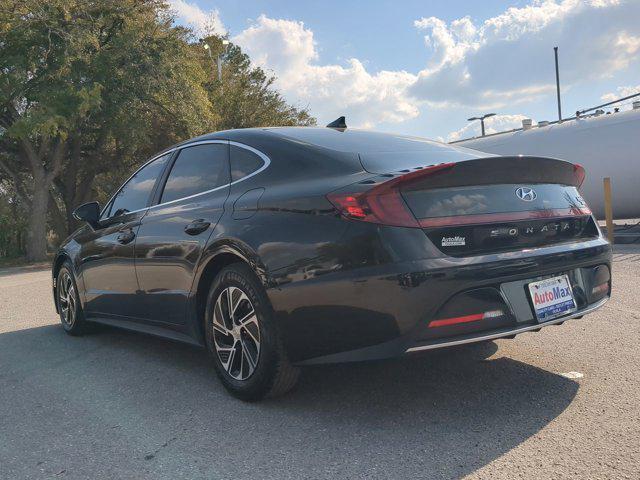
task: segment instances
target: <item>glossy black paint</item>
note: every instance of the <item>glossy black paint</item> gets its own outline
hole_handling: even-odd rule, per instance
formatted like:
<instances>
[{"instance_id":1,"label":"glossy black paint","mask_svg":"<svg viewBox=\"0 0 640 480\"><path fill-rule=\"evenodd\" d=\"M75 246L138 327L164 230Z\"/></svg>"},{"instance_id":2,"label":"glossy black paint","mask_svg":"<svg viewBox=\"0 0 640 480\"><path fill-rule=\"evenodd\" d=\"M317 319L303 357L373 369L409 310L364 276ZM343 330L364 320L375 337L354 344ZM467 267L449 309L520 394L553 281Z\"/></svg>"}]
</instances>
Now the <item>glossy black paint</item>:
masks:
<instances>
[{"instance_id":1,"label":"glossy black paint","mask_svg":"<svg viewBox=\"0 0 640 480\"><path fill-rule=\"evenodd\" d=\"M135 237L145 210L124 215L116 219L103 221L100 229L85 227L74 235L74 239L80 246L77 259L83 287L78 287L83 290L84 298L83 306L88 317L99 316L108 316L137 317L141 315L142 307L138 293L138 284L134 261Z\"/></svg>"},{"instance_id":2,"label":"glossy black paint","mask_svg":"<svg viewBox=\"0 0 640 480\"><path fill-rule=\"evenodd\" d=\"M345 219L337 214L325 194L381 175L366 170L380 168L376 151L386 138L395 146L410 145L397 157L408 163L414 140L376 133L366 152L351 149L360 141L350 130L316 129L282 129L235 130L198 137L168 150L170 157L143 209L114 218L103 218L98 226L85 225L66 240L54 262L54 277L64 259L72 260L85 312L89 319L203 345L203 295L214 274L227 263L239 260L250 265L265 287L293 362L343 361L401 355L410 347L434 340L426 325L457 295L490 290L485 299L490 304L502 284L585 268L591 285L610 277L611 248L596 230L591 236L525 250L518 248L464 256L447 256L421 228L392 227ZM232 170L234 148L242 148L262 157L266 168L253 175L193 197L160 204L162 188L179 149L201 142L214 142L233 146L228 161ZM478 152L429 143L421 154L426 164L475 160L486 156ZM479 332L505 327L488 323L476 326ZM455 328L446 332L453 338L469 333ZM516 318L504 321L517 326ZM370 159L364 167L360 156Z\"/></svg>"},{"instance_id":3,"label":"glossy black paint","mask_svg":"<svg viewBox=\"0 0 640 480\"><path fill-rule=\"evenodd\" d=\"M86 203L78 207L73 211L72 215L76 220L83 221L95 228L99 227L98 223L100 215L100 208L98 202L94 202L96 201Z\"/></svg>"}]
</instances>

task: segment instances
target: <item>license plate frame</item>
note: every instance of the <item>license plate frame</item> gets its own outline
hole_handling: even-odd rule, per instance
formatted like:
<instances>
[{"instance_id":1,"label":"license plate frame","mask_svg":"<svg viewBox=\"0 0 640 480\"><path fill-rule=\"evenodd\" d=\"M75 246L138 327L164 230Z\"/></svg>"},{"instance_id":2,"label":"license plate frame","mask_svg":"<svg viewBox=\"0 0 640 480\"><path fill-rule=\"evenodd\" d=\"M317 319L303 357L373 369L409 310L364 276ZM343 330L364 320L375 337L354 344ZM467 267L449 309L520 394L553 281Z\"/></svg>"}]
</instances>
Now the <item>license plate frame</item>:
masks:
<instances>
[{"instance_id":1,"label":"license plate frame","mask_svg":"<svg viewBox=\"0 0 640 480\"><path fill-rule=\"evenodd\" d=\"M540 323L548 321L571 313L577 310L577 304L571 286L568 275L563 274L528 283L527 286L536 319Z\"/></svg>"}]
</instances>

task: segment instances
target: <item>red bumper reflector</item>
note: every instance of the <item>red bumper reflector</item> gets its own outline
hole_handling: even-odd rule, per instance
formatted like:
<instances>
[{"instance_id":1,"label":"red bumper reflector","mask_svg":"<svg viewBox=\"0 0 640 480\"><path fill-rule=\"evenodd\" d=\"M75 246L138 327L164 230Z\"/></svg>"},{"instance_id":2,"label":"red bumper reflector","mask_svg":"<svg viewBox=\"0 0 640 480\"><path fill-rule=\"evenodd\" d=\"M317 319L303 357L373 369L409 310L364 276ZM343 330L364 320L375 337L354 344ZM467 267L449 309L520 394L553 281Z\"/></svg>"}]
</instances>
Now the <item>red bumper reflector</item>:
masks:
<instances>
[{"instance_id":1,"label":"red bumper reflector","mask_svg":"<svg viewBox=\"0 0 640 480\"><path fill-rule=\"evenodd\" d=\"M609 284L610 283L606 282L592 288L592 295L610 291L609 290Z\"/></svg>"},{"instance_id":2,"label":"red bumper reflector","mask_svg":"<svg viewBox=\"0 0 640 480\"><path fill-rule=\"evenodd\" d=\"M482 313L474 314L464 316L441 319L431 321L428 328L447 326L457 324L465 323L503 316L504 312L501 310L495 310Z\"/></svg>"}]
</instances>

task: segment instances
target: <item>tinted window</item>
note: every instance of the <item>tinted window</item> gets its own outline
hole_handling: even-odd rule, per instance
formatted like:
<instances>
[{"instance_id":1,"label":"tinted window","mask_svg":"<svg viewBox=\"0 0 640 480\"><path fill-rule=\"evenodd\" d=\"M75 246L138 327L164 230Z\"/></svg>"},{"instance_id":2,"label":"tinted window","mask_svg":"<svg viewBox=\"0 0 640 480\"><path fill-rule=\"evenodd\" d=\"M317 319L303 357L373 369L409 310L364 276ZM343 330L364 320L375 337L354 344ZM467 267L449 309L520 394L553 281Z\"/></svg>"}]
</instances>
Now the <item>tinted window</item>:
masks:
<instances>
[{"instance_id":1,"label":"tinted window","mask_svg":"<svg viewBox=\"0 0 640 480\"><path fill-rule=\"evenodd\" d=\"M271 132L294 140L338 151L359 153L362 166L370 173L386 173L421 167L427 165L445 162L454 162L462 160L485 157L494 155L481 153L467 148L449 145L421 138L353 129L347 129L343 131L331 128L286 127L269 129Z\"/></svg>"},{"instance_id":2,"label":"tinted window","mask_svg":"<svg viewBox=\"0 0 640 480\"><path fill-rule=\"evenodd\" d=\"M156 159L137 172L120 190L113 199L110 211L110 216L118 216L128 212L138 210L146 207L152 190L158 177L161 173L171 155L167 154Z\"/></svg>"},{"instance_id":3,"label":"tinted window","mask_svg":"<svg viewBox=\"0 0 640 480\"><path fill-rule=\"evenodd\" d=\"M227 156L228 148L227 144L206 144L181 149L168 177L161 199L162 203L186 197L222 186L228 183L228 161Z\"/></svg>"},{"instance_id":4,"label":"tinted window","mask_svg":"<svg viewBox=\"0 0 640 480\"><path fill-rule=\"evenodd\" d=\"M449 145L420 137L408 136L364 130L348 129L342 131L331 128L293 127L268 128L270 132L302 142L344 152L372 153L391 152L438 152L450 150L457 150L461 152L478 153L471 149Z\"/></svg>"},{"instance_id":5,"label":"tinted window","mask_svg":"<svg viewBox=\"0 0 640 480\"><path fill-rule=\"evenodd\" d=\"M259 169L264 165L264 161L256 154L246 149L232 145L230 150L231 160L231 180L234 181L238 180L254 172Z\"/></svg>"},{"instance_id":6,"label":"tinted window","mask_svg":"<svg viewBox=\"0 0 640 480\"><path fill-rule=\"evenodd\" d=\"M453 187L437 189L415 190L403 189L402 194L415 216L420 219L428 218L528 211L538 211L541 218L549 215L549 210L568 211L584 208L584 203L576 188L554 184L539 184L533 185L536 195L535 199L530 201L519 200L516 196L516 190L522 186L518 184L495 184L497 185Z\"/></svg>"}]
</instances>

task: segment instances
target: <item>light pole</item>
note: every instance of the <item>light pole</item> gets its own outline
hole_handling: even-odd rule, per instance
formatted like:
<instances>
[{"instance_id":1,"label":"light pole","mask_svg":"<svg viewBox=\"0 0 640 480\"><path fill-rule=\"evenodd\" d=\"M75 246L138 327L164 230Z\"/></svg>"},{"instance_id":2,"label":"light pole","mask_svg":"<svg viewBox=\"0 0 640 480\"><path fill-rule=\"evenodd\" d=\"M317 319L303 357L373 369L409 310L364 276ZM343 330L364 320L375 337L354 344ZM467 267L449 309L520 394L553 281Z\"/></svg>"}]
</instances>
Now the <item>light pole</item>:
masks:
<instances>
[{"instance_id":1,"label":"light pole","mask_svg":"<svg viewBox=\"0 0 640 480\"><path fill-rule=\"evenodd\" d=\"M229 44L229 40L223 39L222 41L223 49L222 53L218 55L216 61L217 65L218 81L221 82L222 80L222 54L226 53L226 49ZM210 45L208 43L204 43L203 47L208 53L210 58L213 63L213 59Z\"/></svg>"},{"instance_id":2,"label":"light pole","mask_svg":"<svg viewBox=\"0 0 640 480\"><path fill-rule=\"evenodd\" d=\"M485 127L484 120L489 117L496 115L496 113L489 113L487 114L486 114L481 117L472 117L467 120L469 121L481 120L481 132L482 136L485 136Z\"/></svg>"},{"instance_id":3,"label":"light pole","mask_svg":"<svg viewBox=\"0 0 640 480\"><path fill-rule=\"evenodd\" d=\"M562 122L561 104L560 87L559 71L558 54L558 46L554 47L555 66L556 78L557 96L558 118L558 122Z\"/></svg>"}]
</instances>

